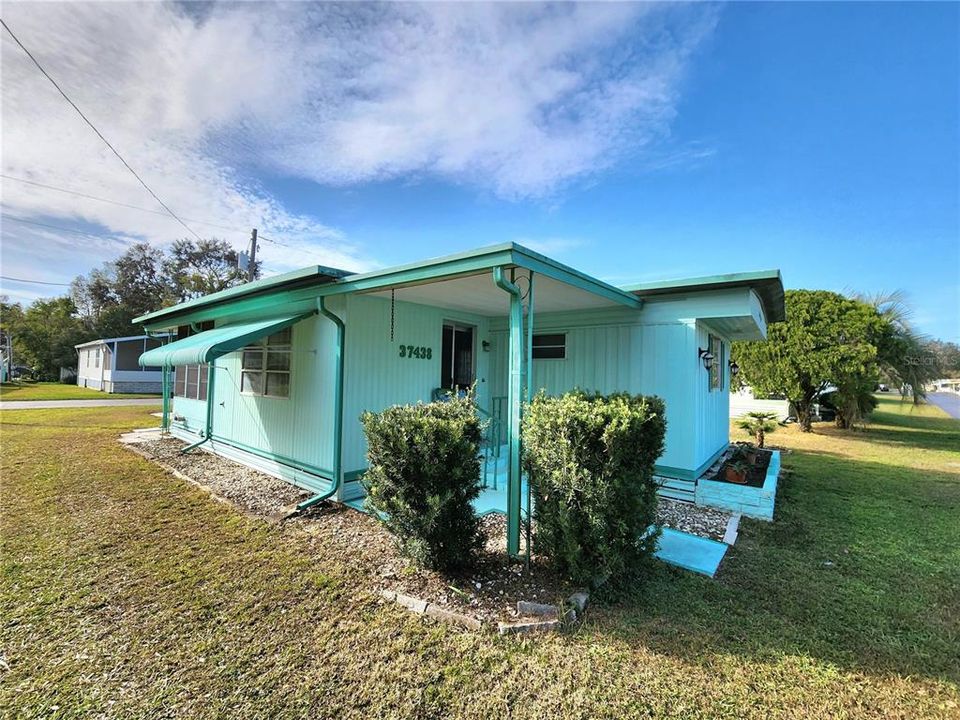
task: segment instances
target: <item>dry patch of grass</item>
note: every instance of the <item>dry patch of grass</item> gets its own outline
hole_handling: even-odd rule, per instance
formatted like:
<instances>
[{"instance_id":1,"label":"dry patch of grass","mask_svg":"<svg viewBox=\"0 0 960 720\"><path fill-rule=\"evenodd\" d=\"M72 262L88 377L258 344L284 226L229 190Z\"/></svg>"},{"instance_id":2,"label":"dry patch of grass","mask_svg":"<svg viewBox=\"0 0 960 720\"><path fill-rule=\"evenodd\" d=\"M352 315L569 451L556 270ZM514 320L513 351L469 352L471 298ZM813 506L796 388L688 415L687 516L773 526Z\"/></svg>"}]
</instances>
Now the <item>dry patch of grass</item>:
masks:
<instances>
[{"instance_id":1,"label":"dry patch of grass","mask_svg":"<svg viewBox=\"0 0 960 720\"><path fill-rule=\"evenodd\" d=\"M960 424L944 424L934 415L914 418L887 408L867 434L824 432L812 438L783 431L770 441L791 446L775 525L747 521L716 582L663 566L631 601L592 609L579 631L527 640L475 634L422 620L376 598L379 577L327 548L328 539L294 524L278 527L243 516L117 445L117 433L151 423L145 408L119 408L4 413L2 420L2 537L0 541L0 649L10 668L0 676L0 715L12 717L447 717L813 717L955 717L958 712L958 624L960 468L948 469L960 456L939 441L942 432L960 444Z\"/></svg>"}]
</instances>

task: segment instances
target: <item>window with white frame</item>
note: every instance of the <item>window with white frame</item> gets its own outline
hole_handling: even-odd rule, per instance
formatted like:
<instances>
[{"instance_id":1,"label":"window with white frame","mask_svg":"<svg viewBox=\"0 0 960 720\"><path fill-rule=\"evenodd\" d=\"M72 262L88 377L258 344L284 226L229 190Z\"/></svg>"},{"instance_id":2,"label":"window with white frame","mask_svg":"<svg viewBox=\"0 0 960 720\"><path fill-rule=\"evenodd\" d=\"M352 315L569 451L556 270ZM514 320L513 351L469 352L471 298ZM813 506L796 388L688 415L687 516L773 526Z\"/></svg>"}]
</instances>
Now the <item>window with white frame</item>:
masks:
<instances>
[{"instance_id":1,"label":"window with white frame","mask_svg":"<svg viewBox=\"0 0 960 720\"><path fill-rule=\"evenodd\" d=\"M245 347L242 352L241 373L241 392L245 394L285 398L289 396L292 347L292 328L286 328L254 344Z\"/></svg>"},{"instance_id":2,"label":"window with white frame","mask_svg":"<svg viewBox=\"0 0 960 720\"><path fill-rule=\"evenodd\" d=\"M95 368L99 368L101 360L101 350L98 348L94 350Z\"/></svg>"},{"instance_id":3,"label":"window with white frame","mask_svg":"<svg viewBox=\"0 0 960 720\"><path fill-rule=\"evenodd\" d=\"M208 364L193 364L189 365L177 366L174 372L174 396L204 401L207 399ZM211 329L215 326L211 320L198 325L196 331L190 326L182 326L178 328L176 339L182 339L202 331Z\"/></svg>"}]
</instances>

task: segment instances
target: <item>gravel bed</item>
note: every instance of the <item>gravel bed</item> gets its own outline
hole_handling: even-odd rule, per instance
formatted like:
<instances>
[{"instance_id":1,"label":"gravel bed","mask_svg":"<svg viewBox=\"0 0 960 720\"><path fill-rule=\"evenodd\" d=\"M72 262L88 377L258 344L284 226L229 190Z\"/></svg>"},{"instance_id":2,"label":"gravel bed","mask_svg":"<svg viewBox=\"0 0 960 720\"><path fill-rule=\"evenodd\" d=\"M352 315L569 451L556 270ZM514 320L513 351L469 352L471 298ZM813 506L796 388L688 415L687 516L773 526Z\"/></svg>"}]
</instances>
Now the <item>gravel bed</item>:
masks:
<instances>
[{"instance_id":1,"label":"gravel bed","mask_svg":"<svg viewBox=\"0 0 960 720\"><path fill-rule=\"evenodd\" d=\"M677 501L661 497L658 502L657 517L658 524L691 534L722 541L731 513L719 510Z\"/></svg>"},{"instance_id":2,"label":"gravel bed","mask_svg":"<svg viewBox=\"0 0 960 720\"><path fill-rule=\"evenodd\" d=\"M179 451L187 444L173 437L136 444L138 448L177 470L248 512L267 517L309 497L311 493L274 477L205 451L198 449L182 456Z\"/></svg>"}]
</instances>

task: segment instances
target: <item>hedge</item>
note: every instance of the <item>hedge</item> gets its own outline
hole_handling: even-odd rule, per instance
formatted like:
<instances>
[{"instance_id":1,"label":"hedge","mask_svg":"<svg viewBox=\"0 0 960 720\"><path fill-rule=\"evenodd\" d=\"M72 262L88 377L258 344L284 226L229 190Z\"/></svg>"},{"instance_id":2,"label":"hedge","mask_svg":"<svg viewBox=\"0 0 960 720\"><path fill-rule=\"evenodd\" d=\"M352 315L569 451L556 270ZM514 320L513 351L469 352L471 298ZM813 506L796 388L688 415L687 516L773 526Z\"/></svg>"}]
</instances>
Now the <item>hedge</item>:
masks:
<instances>
[{"instance_id":1,"label":"hedge","mask_svg":"<svg viewBox=\"0 0 960 720\"><path fill-rule=\"evenodd\" d=\"M558 569L577 583L612 591L625 586L642 571L655 550L659 531L654 526L657 500L653 466L663 451L666 425L664 403L660 398L619 394L604 396L575 391L555 398L541 393L535 397L525 413L523 431L524 465L534 494L535 546L537 553L550 557Z\"/></svg>"},{"instance_id":2,"label":"hedge","mask_svg":"<svg viewBox=\"0 0 960 720\"><path fill-rule=\"evenodd\" d=\"M369 467L362 479L368 493L366 502L392 534L402 553L425 567L444 570L469 564L483 540L472 503L481 492L480 459L481 428L471 398L452 397L447 401L391 407L379 413L365 412L361 418L367 441Z\"/></svg>"}]
</instances>

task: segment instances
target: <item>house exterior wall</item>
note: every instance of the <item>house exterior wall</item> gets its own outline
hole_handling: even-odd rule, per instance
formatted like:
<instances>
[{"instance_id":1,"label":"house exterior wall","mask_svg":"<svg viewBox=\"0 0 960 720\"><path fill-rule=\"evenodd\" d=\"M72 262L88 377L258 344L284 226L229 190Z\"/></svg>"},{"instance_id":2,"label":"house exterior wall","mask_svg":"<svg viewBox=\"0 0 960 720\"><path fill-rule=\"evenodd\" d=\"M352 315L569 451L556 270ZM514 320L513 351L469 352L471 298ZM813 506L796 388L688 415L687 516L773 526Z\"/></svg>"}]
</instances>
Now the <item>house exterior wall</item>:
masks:
<instances>
[{"instance_id":1,"label":"house exterior wall","mask_svg":"<svg viewBox=\"0 0 960 720\"><path fill-rule=\"evenodd\" d=\"M289 397L284 398L245 394L240 391L241 351L228 354L215 360L213 435L221 446L228 444L257 458L258 468L302 484L304 473L295 472L296 467L317 474L331 474L333 462L333 405L335 330L329 320L315 315L293 326ZM173 397L173 426L196 437L205 430L207 402L181 397Z\"/></svg>"},{"instance_id":2,"label":"house exterior wall","mask_svg":"<svg viewBox=\"0 0 960 720\"><path fill-rule=\"evenodd\" d=\"M367 295L348 295L338 310L334 302L328 303L331 309L341 315L346 327L346 350L344 400L343 468L348 479L367 467L365 439L359 417L365 411L379 411L391 405L431 401L433 390L440 386L442 329L445 320L475 326L474 348L477 401L481 408L489 408L489 353L482 350L482 341L489 341L488 318L474 314L399 301L393 307L393 341L390 334L391 301ZM431 357L427 359L400 355L400 345L431 348Z\"/></svg>"}]
</instances>

